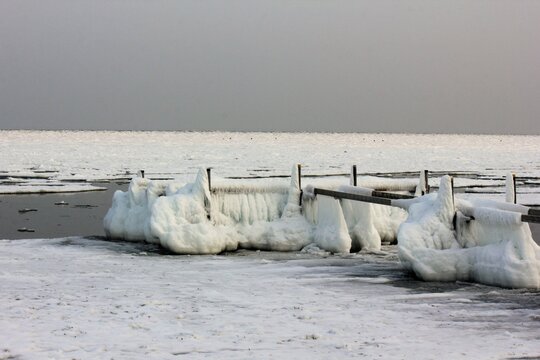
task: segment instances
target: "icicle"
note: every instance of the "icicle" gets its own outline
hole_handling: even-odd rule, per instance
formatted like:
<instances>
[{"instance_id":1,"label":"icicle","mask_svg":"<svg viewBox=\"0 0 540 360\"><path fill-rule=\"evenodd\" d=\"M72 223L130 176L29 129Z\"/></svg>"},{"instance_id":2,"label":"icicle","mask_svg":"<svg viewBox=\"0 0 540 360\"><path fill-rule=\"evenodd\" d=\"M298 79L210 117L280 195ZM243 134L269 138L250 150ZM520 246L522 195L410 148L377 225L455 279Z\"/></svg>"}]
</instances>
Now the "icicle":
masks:
<instances>
[{"instance_id":1,"label":"icicle","mask_svg":"<svg viewBox=\"0 0 540 360\"><path fill-rule=\"evenodd\" d=\"M315 242L319 247L331 252L340 253L348 253L350 250L352 242L339 200L330 197L319 195L318 198L318 224L314 234Z\"/></svg>"},{"instance_id":2,"label":"icicle","mask_svg":"<svg viewBox=\"0 0 540 360\"><path fill-rule=\"evenodd\" d=\"M291 178L288 195L287 204L284 210L282 217L290 217L301 213L301 192L300 165L296 164L292 166L291 174Z\"/></svg>"},{"instance_id":3,"label":"icicle","mask_svg":"<svg viewBox=\"0 0 540 360\"><path fill-rule=\"evenodd\" d=\"M200 200L204 202L204 207L207 213L208 220L211 218L211 214L212 208L210 191L209 187L208 174L207 170L203 168L200 168L195 181L193 188L193 193L200 197Z\"/></svg>"}]
</instances>

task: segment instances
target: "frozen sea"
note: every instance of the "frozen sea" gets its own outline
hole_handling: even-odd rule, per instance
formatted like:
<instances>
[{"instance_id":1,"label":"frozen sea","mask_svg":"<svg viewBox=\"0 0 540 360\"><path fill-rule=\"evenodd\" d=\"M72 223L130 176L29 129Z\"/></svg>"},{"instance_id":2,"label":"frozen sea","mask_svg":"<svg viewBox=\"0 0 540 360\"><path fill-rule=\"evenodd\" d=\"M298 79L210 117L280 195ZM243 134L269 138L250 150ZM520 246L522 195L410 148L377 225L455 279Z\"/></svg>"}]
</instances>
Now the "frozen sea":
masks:
<instances>
[{"instance_id":1,"label":"frozen sea","mask_svg":"<svg viewBox=\"0 0 540 360\"><path fill-rule=\"evenodd\" d=\"M480 196L504 200L504 175L513 170L518 177L518 203L540 206L540 137L534 136L236 133L0 131L0 228L0 292L0 359L177 358L261 358L516 359L540 359L540 293L536 291L504 289L469 283L427 283L418 281L400 267L394 246L385 246L381 252L343 255L241 251L217 256L177 256L147 244L104 241L99 224L113 190L125 187L126 181L142 168L151 179L190 181L200 167L212 167L215 176L259 179L288 177L292 163L303 164L304 183L327 177L346 179L351 164L357 164L360 174L394 177L414 177L421 168L433 173L432 186L438 174L453 173L461 196ZM16 232L19 227L33 228L33 233ZM38 210L18 213L23 208Z\"/></svg>"}]
</instances>

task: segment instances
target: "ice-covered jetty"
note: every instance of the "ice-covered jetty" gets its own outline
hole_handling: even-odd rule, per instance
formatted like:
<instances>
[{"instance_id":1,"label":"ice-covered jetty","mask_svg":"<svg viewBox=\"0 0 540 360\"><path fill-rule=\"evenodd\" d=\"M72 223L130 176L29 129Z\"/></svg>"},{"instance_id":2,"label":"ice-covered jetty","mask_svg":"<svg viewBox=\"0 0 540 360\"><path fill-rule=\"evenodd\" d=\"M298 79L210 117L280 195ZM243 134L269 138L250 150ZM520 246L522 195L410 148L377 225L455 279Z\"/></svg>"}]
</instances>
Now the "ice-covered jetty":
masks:
<instances>
[{"instance_id":1,"label":"ice-covered jetty","mask_svg":"<svg viewBox=\"0 0 540 360\"><path fill-rule=\"evenodd\" d=\"M157 243L178 254L215 254L240 248L283 251L294 251L317 248L334 253L347 253L353 250L380 250L382 241L398 241L399 257L403 265L425 281L471 281L507 287L540 288L540 248L533 240L528 224L522 221L521 213L527 213L527 208L519 205L482 200L465 200L454 197L449 177L442 177L438 193L423 195L428 185L424 176L418 184L388 179L365 178L360 188L328 183L329 188L361 194L379 186L401 190L415 190L418 197L411 199L391 200L391 207L315 194L313 185L300 186L299 167L293 166L290 183L235 183L221 179L212 179L211 186L206 169L201 169L193 183L181 184L173 182L153 181L140 177L132 179L128 192L116 191L113 203L104 220L105 233L110 238Z\"/></svg>"}]
</instances>

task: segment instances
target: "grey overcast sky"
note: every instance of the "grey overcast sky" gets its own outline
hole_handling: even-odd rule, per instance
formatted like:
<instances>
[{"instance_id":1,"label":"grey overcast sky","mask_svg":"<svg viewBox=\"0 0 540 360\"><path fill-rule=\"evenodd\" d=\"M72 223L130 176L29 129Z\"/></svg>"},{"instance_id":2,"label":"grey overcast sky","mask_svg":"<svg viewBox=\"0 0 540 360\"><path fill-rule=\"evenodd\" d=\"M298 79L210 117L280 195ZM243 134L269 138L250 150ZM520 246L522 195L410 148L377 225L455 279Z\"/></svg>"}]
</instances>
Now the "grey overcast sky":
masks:
<instances>
[{"instance_id":1,"label":"grey overcast sky","mask_svg":"<svg viewBox=\"0 0 540 360\"><path fill-rule=\"evenodd\" d=\"M80 129L289 131L540 134L540 1L502 0L371 0L1 0L0 5L0 129Z\"/></svg>"}]
</instances>

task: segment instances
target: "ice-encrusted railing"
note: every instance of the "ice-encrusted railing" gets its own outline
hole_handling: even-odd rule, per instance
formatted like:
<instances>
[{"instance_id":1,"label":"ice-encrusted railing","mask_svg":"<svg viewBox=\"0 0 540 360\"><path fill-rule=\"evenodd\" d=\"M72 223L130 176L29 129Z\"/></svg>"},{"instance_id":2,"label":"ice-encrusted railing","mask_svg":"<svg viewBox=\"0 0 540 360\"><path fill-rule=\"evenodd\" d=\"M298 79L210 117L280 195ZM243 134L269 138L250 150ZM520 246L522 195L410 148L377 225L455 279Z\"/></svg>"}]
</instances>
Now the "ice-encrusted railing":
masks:
<instances>
[{"instance_id":1,"label":"ice-encrusted railing","mask_svg":"<svg viewBox=\"0 0 540 360\"><path fill-rule=\"evenodd\" d=\"M233 181L222 179L212 182L211 179L211 168L206 168L208 186L210 197L208 201L208 218L219 224L226 224L235 223L252 224L259 221L265 221L270 222L281 218L286 206L290 187L283 183L273 184L254 183L246 181Z\"/></svg>"},{"instance_id":2,"label":"ice-encrusted railing","mask_svg":"<svg viewBox=\"0 0 540 360\"><path fill-rule=\"evenodd\" d=\"M381 239L394 240L400 223L405 219L406 214L402 211L397 219L391 216L393 212L400 211L346 203L339 204L340 212L346 216L351 235L343 237L340 241L327 241L317 235L326 224L330 225L323 231L332 238L332 231L348 233L347 229L338 228L328 223L330 217L317 210L325 206L309 196L309 186L301 187L301 166L294 165L289 183L259 183L214 179L210 169L201 169L193 183L185 184L168 183L146 179L143 172L131 182L128 192L117 192L113 199L113 204L104 220L107 237L130 240L143 240L159 243L179 253L215 253L240 247L274 250L299 250L308 244L314 242L325 250L336 252L365 249L375 250L379 248ZM361 177L357 184L387 189L413 191L418 187L415 181ZM372 213L379 226L372 231L364 231L361 221L369 221L367 215ZM337 188L342 184L336 183L332 187ZM354 182L358 179L355 173Z\"/></svg>"},{"instance_id":3,"label":"ice-encrusted railing","mask_svg":"<svg viewBox=\"0 0 540 360\"><path fill-rule=\"evenodd\" d=\"M210 183L209 172L201 169L194 183L183 185L150 181L141 177L132 180L128 192L116 192L112 206L104 221L106 231L109 237L156 242L177 253L190 254L208 254L243 248L288 251L301 249L310 243L330 252L346 252L357 249L377 250L383 240L397 238L400 258L404 265L424 280L464 280L511 287L525 287L538 288L540 254L526 222L539 220L535 210L517 204L455 198L451 178L443 176L438 193L428 195L427 176L421 176L420 183L371 178L351 179L351 185L333 185L326 194L309 185L301 187L300 168L295 165L289 186L264 184L260 185L229 183L220 180ZM507 186L507 199L515 201L515 189ZM374 204L357 201L371 199ZM397 191L392 193L380 191L384 189ZM414 189L417 197L410 195Z\"/></svg>"},{"instance_id":4,"label":"ice-encrusted railing","mask_svg":"<svg viewBox=\"0 0 540 360\"><path fill-rule=\"evenodd\" d=\"M507 287L540 289L540 247L534 242L527 222L540 222L540 211L521 205L515 204L515 177L511 173L507 178L507 203L477 199L464 200L454 197L453 179L448 176L442 177L438 193L415 198L409 198L382 193L377 197L374 190L343 187L338 191L329 191L325 189L313 189L314 194L402 208L408 211L407 220L399 227L398 236L399 257L403 265L424 280L441 281L471 281Z\"/></svg>"}]
</instances>

